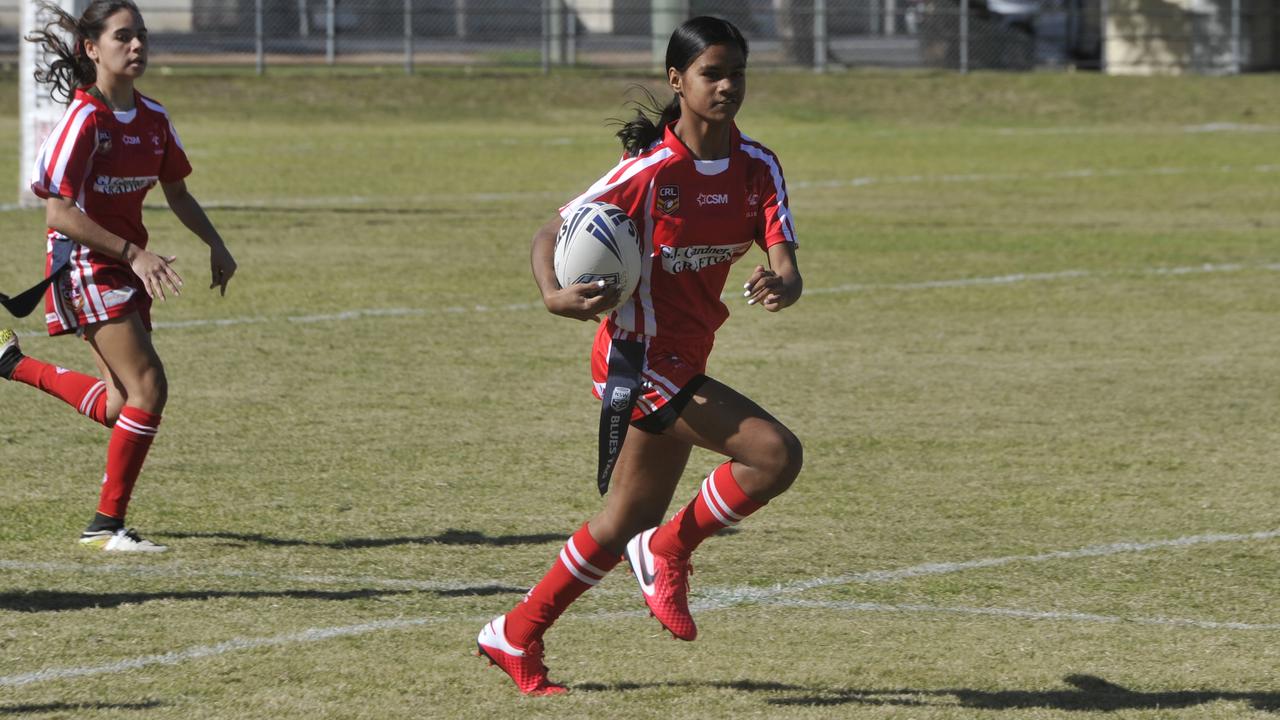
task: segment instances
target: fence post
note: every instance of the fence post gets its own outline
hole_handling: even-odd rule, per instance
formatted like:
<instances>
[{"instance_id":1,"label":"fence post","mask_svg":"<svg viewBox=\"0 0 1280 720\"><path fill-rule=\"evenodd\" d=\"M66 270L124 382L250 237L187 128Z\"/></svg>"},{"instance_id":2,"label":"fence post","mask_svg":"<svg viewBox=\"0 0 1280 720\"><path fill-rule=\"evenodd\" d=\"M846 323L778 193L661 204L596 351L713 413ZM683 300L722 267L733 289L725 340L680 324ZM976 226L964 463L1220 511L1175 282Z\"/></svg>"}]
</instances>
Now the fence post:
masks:
<instances>
[{"instance_id":1,"label":"fence post","mask_svg":"<svg viewBox=\"0 0 1280 720\"><path fill-rule=\"evenodd\" d=\"M550 46L549 17L550 10L549 3L553 0L541 0L540 4L541 26L541 70L544 75L550 74L550 58L551 50Z\"/></svg>"},{"instance_id":2,"label":"fence post","mask_svg":"<svg viewBox=\"0 0 1280 720\"><path fill-rule=\"evenodd\" d=\"M962 74L967 74L969 70L969 0L961 0L960 5L959 58L959 72Z\"/></svg>"},{"instance_id":3,"label":"fence post","mask_svg":"<svg viewBox=\"0 0 1280 720\"><path fill-rule=\"evenodd\" d=\"M568 4L568 0L563 0L565 7L565 42L566 46L565 55L565 63L570 66L576 66L577 62L576 46L577 32L576 16L573 10Z\"/></svg>"},{"instance_id":4,"label":"fence post","mask_svg":"<svg viewBox=\"0 0 1280 720\"><path fill-rule=\"evenodd\" d=\"M1232 74L1240 75L1245 64L1242 56L1243 50L1241 34L1241 7L1240 0L1231 0L1231 24Z\"/></svg>"},{"instance_id":5,"label":"fence post","mask_svg":"<svg viewBox=\"0 0 1280 720\"><path fill-rule=\"evenodd\" d=\"M299 18L299 37L308 37L310 30L310 22L308 4L307 0L297 0L297 7Z\"/></svg>"},{"instance_id":6,"label":"fence post","mask_svg":"<svg viewBox=\"0 0 1280 720\"><path fill-rule=\"evenodd\" d=\"M550 49L550 65L563 65L565 60L564 25L563 15L565 8L563 0L549 0L547 10L548 41Z\"/></svg>"},{"instance_id":7,"label":"fence post","mask_svg":"<svg viewBox=\"0 0 1280 720\"><path fill-rule=\"evenodd\" d=\"M336 0L328 0L326 8L326 64L331 65L335 64L336 54Z\"/></svg>"},{"instance_id":8,"label":"fence post","mask_svg":"<svg viewBox=\"0 0 1280 720\"><path fill-rule=\"evenodd\" d=\"M651 6L651 34L652 62L654 69L660 72L665 72L665 59L666 49L671 35L678 26L688 19L689 11L688 0L653 0Z\"/></svg>"},{"instance_id":9,"label":"fence post","mask_svg":"<svg viewBox=\"0 0 1280 720\"><path fill-rule=\"evenodd\" d=\"M894 36L897 32L897 13L896 0L885 0L885 7L884 36Z\"/></svg>"},{"instance_id":10,"label":"fence post","mask_svg":"<svg viewBox=\"0 0 1280 720\"><path fill-rule=\"evenodd\" d=\"M827 69L827 5L826 0L814 0L813 6L814 68L815 73L824 73Z\"/></svg>"},{"instance_id":11,"label":"fence post","mask_svg":"<svg viewBox=\"0 0 1280 720\"><path fill-rule=\"evenodd\" d=\"M467 0L454 0L455 35L458 40L466 39L467 35L467 19L468 13Z\"/></svg>"},{"instance_id":12,"label":"fence post","mask_svg":"<svg viewBox=\"0 0 1280 720\"><path fill-rule=\"evenodd\" d=\"M1102 51L1098 53L1098 69L1103 75L1107 75L1107 38L1108 34L1107 29L1111 22L1111 8L1108 0L1101 0L1098 9L1098 13L1100 16L1098 24L1098 41L1102 46Z\"/></svg>"},{"instance_id":13,"label":"fence post","mask_svg":"<svg viewBox=\"0 0 1280 720\"><path fill-rule=\"evenodd\" d=\"M414 70L413 66L414 58L413 25L412 0L404 0L404 49L405 53L404 62L404 66L406 75L412 75Z\"/></svg>"},{"instance_id":14,"label":"fence post","mask_svg":"<svg viewBox=\"0 0 1280 720\"><path fill-rule=\"evenodd\" d=\"M255 15L254 19L255 33L255 64L256 74L260 76L264 74L265 68L265 64L263 0L255 0Z\"/></svg>"}]
</instances>

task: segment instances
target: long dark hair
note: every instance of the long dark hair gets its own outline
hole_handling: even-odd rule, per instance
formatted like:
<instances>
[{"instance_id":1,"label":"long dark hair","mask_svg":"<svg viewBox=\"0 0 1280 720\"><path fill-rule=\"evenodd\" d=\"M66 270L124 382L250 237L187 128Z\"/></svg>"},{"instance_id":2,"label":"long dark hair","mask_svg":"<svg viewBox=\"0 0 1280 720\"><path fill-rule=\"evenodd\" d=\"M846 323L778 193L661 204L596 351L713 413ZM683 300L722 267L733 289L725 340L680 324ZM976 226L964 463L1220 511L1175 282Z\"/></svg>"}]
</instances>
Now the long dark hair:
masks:
<instances>
[{"instance_id":1,"label":"long dark hair","mask_svg":"<svg viewBox=\"0 0 1280 720\"><path fill-rule=\"evenodd\" d=\"M711 45L735 45L741 49L744 59L748 56L748 43L737 27L727 20L708 16L699 16L686 21L673 32L666 51L665 68L684 72L695 59ZM636 156L661 138L665 127L679 118L681 113L680 98L675 95L663 108L649 90L641 88L646 98L635 102L636 118L622 123L621 129L616 134L621 141L627 155Z\"/></svg>"},{"instance_id":2,"label":"long dark hair","mask_svg":"<svg viewBox=\"0 0 1280 720\"><path fill-rule=\"evenodd\" d=\"M93 0L78 20L60 7L46 0L36 0L37 8L54 16L52 20L42 29L25 36L25 40L41 45L49 53L56 57L47 68L37 69L34 74L38 82L52 84L52 97L70 103L77 88L96 82L96 69L93 62L85 53L84 44L86 40L97 41L105 29L107 19L120 10L129 10L140 17L141 13L132 0ZM71 35L74 39L70 45L58 30Z\"/></svg>"}]
</instances>

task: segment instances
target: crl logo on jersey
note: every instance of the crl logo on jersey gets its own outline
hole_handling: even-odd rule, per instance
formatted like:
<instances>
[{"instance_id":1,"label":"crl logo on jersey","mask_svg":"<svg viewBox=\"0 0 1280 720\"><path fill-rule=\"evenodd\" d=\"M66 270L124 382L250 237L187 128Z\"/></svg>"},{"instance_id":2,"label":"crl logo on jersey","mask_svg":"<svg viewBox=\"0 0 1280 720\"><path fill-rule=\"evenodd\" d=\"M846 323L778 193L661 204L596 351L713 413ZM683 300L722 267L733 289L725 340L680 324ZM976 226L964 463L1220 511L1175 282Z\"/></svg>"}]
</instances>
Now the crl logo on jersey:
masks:
<instances>
[{"instance_id":1,"label":"crl logo on jersey","mask_svg":"<svg viewBox=\"0 0 1280 720\"><path fill-rule=\"evenodd\" d=\"M679 193L679 187L676 185L666 185L658 188L657 199L657 208L662 212L669 215L678 211L680 202Z\"/></svg>"},{"instance_id":2,"label":"crl logo on jersey","mask_svg":"<svg viewBox=\"0 0 1280 720\"><path fill-rule=\"evenodd\" d=\"M727 205L729 202L729 197L727 193L703 193L698 196L697 201L699 206L712 205Z\"/></svg>"}]
</instances>

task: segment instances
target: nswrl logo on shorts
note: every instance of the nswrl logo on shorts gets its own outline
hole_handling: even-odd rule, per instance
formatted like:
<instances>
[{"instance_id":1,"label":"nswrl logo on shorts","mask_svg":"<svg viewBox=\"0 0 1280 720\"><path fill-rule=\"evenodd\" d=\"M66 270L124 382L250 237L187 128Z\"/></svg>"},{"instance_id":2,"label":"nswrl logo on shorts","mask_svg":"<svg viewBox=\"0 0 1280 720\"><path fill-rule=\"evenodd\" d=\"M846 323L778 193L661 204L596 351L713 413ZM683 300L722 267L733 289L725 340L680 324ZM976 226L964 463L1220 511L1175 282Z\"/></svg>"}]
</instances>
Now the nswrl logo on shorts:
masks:
<instances>
[{"instance_id":1,"label":"nswrl logo on shorts","mask_svg":"<svg viewBox=\"0 0 1280 720\"><path fill-rule=\"evenodd\" d=\"M625 411L630 403L631 389L624 387L615 387L610 400L610 407L616 412L621 412Z\"/></svg>"}]
</instances>

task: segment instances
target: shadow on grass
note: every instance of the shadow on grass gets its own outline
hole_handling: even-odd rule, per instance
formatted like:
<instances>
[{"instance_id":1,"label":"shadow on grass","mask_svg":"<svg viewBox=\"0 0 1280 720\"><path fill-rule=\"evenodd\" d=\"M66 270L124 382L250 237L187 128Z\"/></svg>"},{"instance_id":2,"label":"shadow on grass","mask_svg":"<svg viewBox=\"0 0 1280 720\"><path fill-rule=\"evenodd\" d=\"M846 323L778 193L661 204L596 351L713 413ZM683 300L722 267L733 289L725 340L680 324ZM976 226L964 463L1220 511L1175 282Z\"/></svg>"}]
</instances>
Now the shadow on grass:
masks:
<instances>
[{"instance_id":1,"label":"shadow on grass","mask_svg":"<svg viewBox=\"0 0 1280 720\"><path fill-rule=\"evenodd\" d=\"M450 529L436 535L406 536L379 538L347 538L330 541L320 541L274 537L256 533L205 532L174 533L152 532L155 536L176 539L215 539L282 547L319 547L339 550L373 548L419 544L500 546L563 543L569 536L561 533L550 533L490 536L478 531Z\"/></svg>"},{"instance_id":2,"label":"shadow on grass","mask_svg":"<svg viewBox=\"0 0 1280 720\"><path fill-rule=\"evenodd\" d=\"M9 715L27 716L50 713L70 713L98 710L120 711L147 710L162 707L162 703L155 701L150 701L143 703L57 703L10 705L0 705L0 716Z\"/></svg>"},{"instance_id":3,"label":"shadow on grass","mask_svg":"<svg viewBox=\"0 0 1280 720\"><path fill-rule=\"evenodd\" d=\"M1110 712L1125 710L1164 710L1189 708L1218 701L1243 702L1258 711L1280 712L1280 692L1259 691L1251 692L1207 690L1173 690L1150 692L1133 691L1093 675L1073 674L1063 679L1072 689L1031 691L1021 690L986 691L962 688L927 690L906 688L871 690L808 687L774 682L741 681L727 682L621 683L613 684L584 683L574 685L573 689L586 692L605 691L614 692L654 688L695 687L785 694L789 697L766 698L766 704L778 706L828 706L853 705L915 707L955 707L984 710L1047 709L1071 711Z\"/></svg>"},{"instance_id":4,"label":"shadow on grass","mask_svg":"<svg viewBox=\"0 0 1280 720\"><path fill-rule=\"evenodd\" d=\"M208 208L225 213L261 213L312 215L320 213L351 215L371 215L375 216L396 215L456 215L460 214L457 210L441 208L399 207L359 207L324 205L253 205L213 204Z\"/></svg>"},{"instance_id":5,"label":"shadow on grass","mask_svg":"<svg viewBox=\"0 0 1280 720\"><path fill-rule=\"evenodd\" d=\"M124 605L170 600L185 601L190 600L203 601L227 598L248 599L287 599L340 601L424 592L441 596L479 596L525 592L517 588L497 586L483 586L457 589L418 591L414 590L388 590L366 589L343 591L301 590L269 591L211 591L108 593L69 592L48 590L0 592L0 610L32 613L118 607Z\"/></svg>"}]
</instances>

